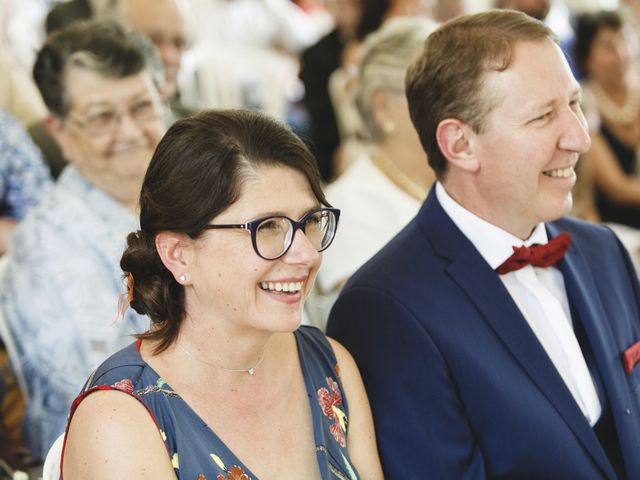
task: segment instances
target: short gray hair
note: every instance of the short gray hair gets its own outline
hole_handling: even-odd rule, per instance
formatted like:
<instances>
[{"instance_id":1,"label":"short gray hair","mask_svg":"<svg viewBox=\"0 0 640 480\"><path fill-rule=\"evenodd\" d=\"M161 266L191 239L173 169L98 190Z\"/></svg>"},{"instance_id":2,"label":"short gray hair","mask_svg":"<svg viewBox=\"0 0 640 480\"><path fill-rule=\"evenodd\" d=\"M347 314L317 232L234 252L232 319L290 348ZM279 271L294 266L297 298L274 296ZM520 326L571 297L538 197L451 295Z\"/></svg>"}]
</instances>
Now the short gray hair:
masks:
<instances>
[{"instance_id":1,"label":"short gray hair","mask_svg":"<svg viewBox=\"0 0 640 480\"><path fill-rule=\"evenodd\" d=\"M401 94L404 92L405 77L407 68L422 52L426 38L437 28L437 24L431 20L421 17L398 17L387 22L377 31L367 36L362 49L358 79L355 94L356 105L361 116L365 130L363 134L371 140L379 140L383 134L381 127L374 120L372 99L375 92L384 90L395 91Z\"/></svg>"},{"instance_id":2,"label":"short gray hair","mask_svg":"<svg viewBox=\"0 0 640 480\"><path fill-rule=\"evenodd\" d=\"M37 56L33 71L35 81L50 112L60 117L64 117L69 113L70 105L66 83L66 76L69 68L73 66L80 67L93 71L105 77L116 78L123 78L149 69L153 78L154 49L145 38L113 21L90 21L75 22L59 30L54 31L47 39Z\"/></svg>"}]
</instances>

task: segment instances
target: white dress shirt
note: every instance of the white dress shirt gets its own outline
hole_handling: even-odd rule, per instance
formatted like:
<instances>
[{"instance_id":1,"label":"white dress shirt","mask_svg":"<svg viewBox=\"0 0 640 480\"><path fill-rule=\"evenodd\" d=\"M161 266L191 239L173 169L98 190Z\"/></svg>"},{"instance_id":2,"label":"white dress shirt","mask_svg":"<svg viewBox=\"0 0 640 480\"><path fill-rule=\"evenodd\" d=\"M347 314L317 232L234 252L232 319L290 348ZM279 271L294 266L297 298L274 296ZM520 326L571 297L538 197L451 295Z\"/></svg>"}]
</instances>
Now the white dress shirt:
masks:
<instances>
[{"instance_id":1,"label":"white dress shirt","mask_svg":"<svg viewBox=\"0 0 640 480\"><path fill-rule=\"evenodd\" d=\"M562 273L556 267L540 268L529 265L519 270L499 276L501 280L559 373L584 415L593 427L601 415L601 407L595 387L574 331ZM535 244L545 244L549 241L543 222L537 225L528 239L524 241L480 218L464 208L449 196L439 181L436 186L436 196L444 210L456 225L473 244L484 259L494 270L513 254L513 247L528 246Z\"/></svg>"}]
</instances>

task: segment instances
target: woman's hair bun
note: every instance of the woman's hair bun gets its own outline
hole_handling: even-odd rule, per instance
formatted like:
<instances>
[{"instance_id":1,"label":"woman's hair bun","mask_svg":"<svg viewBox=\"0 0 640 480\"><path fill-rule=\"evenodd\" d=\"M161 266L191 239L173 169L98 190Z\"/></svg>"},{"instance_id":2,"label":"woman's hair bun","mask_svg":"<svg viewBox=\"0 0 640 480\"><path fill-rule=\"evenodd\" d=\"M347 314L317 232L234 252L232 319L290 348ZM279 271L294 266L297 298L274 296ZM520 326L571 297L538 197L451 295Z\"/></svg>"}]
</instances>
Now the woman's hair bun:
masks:
<instances>
[{"instance_id":1,"label":"woman's hair bun","mask_svg":"<svg viewBox=\"0 0 640 480\"><path fill-rule=\"evenodd\" d=\"M130 305L136 312L150 316L153 321L160 321L158 317L164 310L160 300L164 295L162 291L166 288L164 284L173 280L171 274L164 266L156 250L154 239L141 230L130 233L127 237L127 247L121 258L120 265L126 276L132 275L132 281L128 282L133 291L129 291Z\"/></svg>"}]
</instances>

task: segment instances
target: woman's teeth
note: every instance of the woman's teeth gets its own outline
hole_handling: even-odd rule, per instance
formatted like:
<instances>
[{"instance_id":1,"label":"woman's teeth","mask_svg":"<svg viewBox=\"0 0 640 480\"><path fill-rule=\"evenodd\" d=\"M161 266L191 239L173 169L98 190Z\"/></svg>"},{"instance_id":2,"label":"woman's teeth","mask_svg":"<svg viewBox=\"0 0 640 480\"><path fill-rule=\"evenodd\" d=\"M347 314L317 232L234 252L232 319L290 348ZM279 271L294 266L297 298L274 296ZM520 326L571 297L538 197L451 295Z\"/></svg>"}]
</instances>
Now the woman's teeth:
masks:
<instances>
[{"instance_id":1,"label":"woman's teeth","mask_svg":"<svg viewBox=\"0 0 640 480\"><path fill-rule=\"evenodd\" d=\"M291 293L295 293L301 290L304 282L261 282L260 287L264 290L269 291L286 292Z\"/></svg>"}]
</instances>

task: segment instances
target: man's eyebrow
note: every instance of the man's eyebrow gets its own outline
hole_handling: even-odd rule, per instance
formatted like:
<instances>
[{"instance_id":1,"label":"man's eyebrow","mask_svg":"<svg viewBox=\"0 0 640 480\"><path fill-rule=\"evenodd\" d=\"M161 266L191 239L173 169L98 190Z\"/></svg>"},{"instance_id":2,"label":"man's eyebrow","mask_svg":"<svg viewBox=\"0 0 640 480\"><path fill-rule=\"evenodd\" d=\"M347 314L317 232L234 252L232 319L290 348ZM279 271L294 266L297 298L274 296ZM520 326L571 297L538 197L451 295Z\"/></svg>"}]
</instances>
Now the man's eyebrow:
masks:
<instances>
[{"instance_id":1,"label":"man's eyebrow","mask_svg":"<svg viewBox=\"0 0 640 480\"><path fill-rule=\"evenodd\" d=\"M534 112L543 110L554 107L557 103L558 99L553 98L538 104L531 106L531 111ZM582 89L578 86L572 90L569 95L569 99L582 99Z\"/></svg>"}]
</instances>

